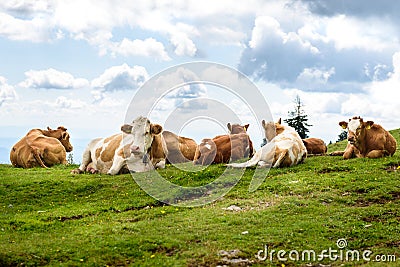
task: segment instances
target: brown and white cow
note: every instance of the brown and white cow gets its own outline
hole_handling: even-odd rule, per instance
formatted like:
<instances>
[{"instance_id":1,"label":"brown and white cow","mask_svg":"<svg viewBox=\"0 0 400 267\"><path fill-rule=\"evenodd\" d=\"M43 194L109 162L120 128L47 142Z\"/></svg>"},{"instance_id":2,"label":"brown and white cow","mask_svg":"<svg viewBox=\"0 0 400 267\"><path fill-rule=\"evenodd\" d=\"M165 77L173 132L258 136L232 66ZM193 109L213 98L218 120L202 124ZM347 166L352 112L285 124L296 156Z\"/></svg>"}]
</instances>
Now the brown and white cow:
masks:
<instances>
[{"instance_id":1,"label":"brown and white cow","mask_svg":"<svg viewBox=\"0 0 400 267\"><path fill-rule=\"evenodd\" d=\"M124 173L128 170L135 172L142 172L150 170L156 167L164 167L165 163L165 156L162 152L159 156L153 152L154 149L161 138L160 134L162 130L162 126L155 124L151 124L147 118L143 117L138 117L132 123L121 126L122 133L116 134L106 138L98 138L91 141L88 145L83 154L82 162L79 168L70 172L77 174L87 171L94 173L96 172L113 175ZM149 164L150 162L154 164Z\"/></svg>"},{"instance_id":2,"label":"brown and white cow","mask_svg":"<svg viewBox=\"0 0 400 267\"><path fill-rule=\"evenodd\" d=\"M236 124L232 125L228 122L227 126L231 134L225 135L221 135L217 136L212 139L203 139L201 143L197 146L196 153L194 157L194 164L208 165L214 163L226 163L240 159L252 156L254 151L252 143L249 137L246 132L249 125L243 126Z\"/></svg>"},{"instance_id":3,"label":"brown and white cow","mask_svg":"<svg viewBox=\"0 0 400 267\"><path fill-rule=\"evenodd\" d=\"M343 155L343 159L358 158L377 158L387 156L391 156L395 153L397 144L395 138L381 126L371 121L365 121L360 117L353 117L347 122L343 121L338 124L344 129L348 129L348 143L345 151L337 151L330 154L333 155Z\"/></svg>"},{"instance_id":4,"label":"brown and white cow","mask_svg":"<svg viewBox=\"0 0 400 267\"><path fill-rule=\"evenodd\" d=\"M105 173L113 175L130 171L137 172L142 172L151 170L155 168L164 168L166 163L176 163L192 161L197 144L191 139L179 136L167 131L162 132L162 126L150 123L148 119L144 117L138 117L132 123L121 126L122 133L111 136L107 138L99 138L91 141L84 153L81 166L77 169L72 171L74 173L81 173L85 171Z\"/></svg>"},{"instance_id":5,"label":"brown and white cow","mask_svg":"<svg viewBox=\"0 0 400 267\"><path fill-rule=\"evenodd\" d=\"M325 143L322 139L316 138L306 138L302 140L307 150L307 154L310 155L325 155L327 151L327 147Z\"/></svg>"},{"instance_id":6,"label":"brown and white cow","mask_svg":"<svg viewBox=\"0 0 400 267\"><path fill-rule=\"evenodd\" d=\"M13 146L10 153L10 160L13 166L25 168L40 167L47 168L57 164L67 164L66 156L66 152L70 152L74 149L70 142L70 136L65 127L61 126L54 130L47 127L47 130L35 129L30 130L25 137L24 137Z\"/></svg>"},{"instance_id":7,"label":"brown and white cow","mask_svg":"<svg viewBox=\"0 0 400 267\"><path fill-rule=\"evenodd\" d=\"M256 152L252 158L246 162L242 163L238 163L228 164L228 166L239 168L248 167L258 165L262 167L271 166L274 168L292 166L303 162L307 155L307 151L299 135L292 127L281 125L281 119L276 123L267 123L263 120L262 124L265 130L265 134L266 138L269 142Z\"/></svg>"}]
</instances>

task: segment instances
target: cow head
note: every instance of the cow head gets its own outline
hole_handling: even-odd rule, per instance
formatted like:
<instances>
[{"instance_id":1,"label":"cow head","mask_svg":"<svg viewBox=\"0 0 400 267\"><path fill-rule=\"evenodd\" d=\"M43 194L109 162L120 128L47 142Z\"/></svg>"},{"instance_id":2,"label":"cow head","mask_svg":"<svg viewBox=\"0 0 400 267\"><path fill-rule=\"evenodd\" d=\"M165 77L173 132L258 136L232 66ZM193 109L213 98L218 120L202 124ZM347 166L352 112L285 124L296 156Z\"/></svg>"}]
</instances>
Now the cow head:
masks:
<instances>
[{"instance_id":1,"label":"cow head","mask_svg":"<svg viewBox=\"0 0 400 267\"><path fill-rule=\"evenodd\" d=\"M228 129L230 134L235 134L246 133L249 126L249 124L247 124L243 126L239 125L240 124L236 124L230 125L232 124L228 123L227 126Z\"/></svg>"},{"instance_id":2,"label":"cow head","mask_svg":"<svg viewBox=\"0 0 400 267\"><path fill-rule=\"evenodd\" d=\"M276 136L280 134L284 131L284 126L281 125L281 118L275 123L271 121L267 122L264 120L262 121L262 125L264 129L265 132L265 136L264 145L269 142Z\"/></svg>"},{"instance_id":3,"label":"cow head","mask_svg":"<svg viewBox=\"0 0 400 267\"><path fill-rule=\"evenodd\" d=\"M44 134L47 136L53 137L59 140L64 147L66 151L67 152L71 152L73 149L73 147L71 143L70 142L70 136L65 127L61 126L60 126L55 130L53 130L49 127L47 127L48 132Z\"/></svg>"},{"instance_id":4,"label":"cow head","mask_svg":"<svg viewBox=\"0 0 400 267\"><path fill-rule=\"evenodd\" d=\"M148 153L151 147L154 137L162 132L162 126L155 124L151 124L147 118L140 116L134 120L131 124L126 124L121 127L121 131L127 134L131 134L133 137L132 142L130 146L130 150L132 154L137 155L144 155Z\"/></svg>"},{"instance_id":5,"label":"cow head","mask_svg":"<svg viewBox=\"0 0 400 267\"><path fill-rule=\"evenodd\" d=\"M357 145L363 138L366 130L369 130L374 123L375 122L371 121L364 122L362 118L360 117L354 117L351 119L349 119L349 122L344 122L346 121L339 122L339 125L344 129L348 129L348 138L349 143Z\"/></svg>"}]
</instances>

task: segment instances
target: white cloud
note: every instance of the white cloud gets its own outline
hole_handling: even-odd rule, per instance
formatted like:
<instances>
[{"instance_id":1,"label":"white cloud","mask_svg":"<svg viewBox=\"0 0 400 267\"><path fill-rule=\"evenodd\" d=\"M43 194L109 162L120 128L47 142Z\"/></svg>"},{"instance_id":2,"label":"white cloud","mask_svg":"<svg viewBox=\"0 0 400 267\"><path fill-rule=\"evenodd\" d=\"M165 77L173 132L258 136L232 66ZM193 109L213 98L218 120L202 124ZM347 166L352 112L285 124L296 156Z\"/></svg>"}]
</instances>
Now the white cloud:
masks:
<instances>
[{"instance_id":1,"label":"white cloud","mask_svg":"<svg viewBox=\"0 0 400 267\"><path fill-rule=\"evenodd\" d=\"M260 16L255 19L255 25L252 31L252 36L249 42L249 47L253 49L262 49L265 44L271 42L276 42L277 45L286 46L292 46L301 50L307 51L311 54L318 54L319 52L316 47L312 46L310 42L301 39L301 38L298 34L294 32L290 32L286 33L282 30L280 23L274 18L269 16Z\"/></svg>"},{"instance_id":2,"label":"white cloud","mask_svg":"<svg viewBox=\"0 0 400 267\"><path fill-rule=\"evenodd\" d=\"M125 38L119 43L112 43L109 48L112 52L113 55L117 54L125 56L143 56L152 57L160 60L167 61L171 60L167 53L163 44L157 41L153 38L148 38L144 40L135 39L134 41Z\"/></svg>"},{"instance_id":3,"label":"white cloud","mask_svg":"<svg viewBox=\"0 0 400 267\"><path fill-rule=\"evenodd\" d=\"M362 20L344 15L339 15L326 20L326 35L328 39L333 42L337 50L348 49L353 49L355 48L373 52L373 51L380 52L397 46L398 39L397 37L396 30L384 20L376 18L371 18Z\"/></svg>"},{"instance_id":4,"label":"white cloud","mask_svg":"<svg viewBox=\"0 0 400 267\"><path fill-rule=\"evenodd\" d=\"M51 23L47 18L39 17L35 17L29 20L25 20L16 18L7 14L0 12L0 36L3 36L12 40L24 41L41 42L49 41L53 35L49 23Z\"/></svg>"},{"instance_id":5,"label":"white cloud","mask_svg":"<svg viewBox=\"0 0 400 267\"><path fill-rule=\"evenodd\" d=\"M59 96L56 100L55 105L55 107L65 109L81 109L86 107L87 105L86 103L78 99L71 99L63 96Z\"/></svg>"},{"instance_id":6,"label":"white cloud","mask_svg":"<svg viewBox=\"0 0 400 267\"><path fill-rule=\"evenodd\" d=\"M19 1L15 0L13 1L2 1L0 4L0 9L2 9L16 13L20 15L24 15L29 16L30 14L39 13L47 13L52 10L52 6L53 2L50 2L46 0L29 0Z\"/></svg>"},{"instance_id":7,"label":"white cloud","mask_svg":"<svg viewBox=\"0 0 400 267\"><path fill-rule=\"evenodd\" d=\"M305 68L299 75L296 80L296 84L304 90L316 90L323 91L327 84L330 77L335 74L335 69L336 68L332 67L328 70L313 68Z\"/></svg>"},{"instance_id":8,"label":"white cloud","mask_svg":"<svg viewBox=\"0 0 400 267\"><path fill-rule=\"evenodd\" d=\"M391 118L392 121L400 125L400 103L399 99L400 93L400 52L396 52L392 58L393 72L389 74L389 76L387 79L379 81L374 81L366 87L368 95L367 99L360 98L363 102L356 104L348 103L344 106L349 110L361 111L360 107L364 106L366 107L365 111L369 113L373 116L381 118Z\"/></svg>"},{"instance_id":9,"label":"white cloud","mask_svg":"<svg viewBox=\"0 0 400 267\"><path fill-rule=\"evenodd\" d=\"M11 101L17 98L17 94L15 90L14 91L14 87L8 84L7 85L7 81L4 77L0 76L0 108L4 102L7 101Z\"/></svg>"},{"instance_id":10,"label":"white cloud","mask_svg":"<svg viewBox=\"0 0 400 267\"><path fill-rule=\"evenodd\" d=\"M176 33L172 35L170 40L173 45L174 45L175 49L174 51L176 55L181 56L189 56L191 57L195 56L197 49L195 45L192 40L188 38L188 36L184 33Z\"/></svg>"},{"instance_id":11,"label":"white cloud","mask_svg":"<svg viewBox=\"0 0 400 267\"><path fill-rule=\"evenodd\" d=\"M24 73L27 78L19 84L22 87L27 88L31 88L40 89L38 88L47 89L69 89L82 88L88 86L89 82L85 79L81 78L74 78L72 74L66 72L62 72L52 68L48 68L50 69L37 71L35 70L30 70Z\"/></svg>"},{"instance_id":12,"label":"white cloud","mask_svg":"<svg viewBox=\"0 0 400 267\"><path fill-rule=\"evenodd\" d=\"M103 100L105 96L105 92L110 92L122 90L135 90L139 88L149 77L149 76L145 68L141 66L136 66L130 67L125 63L119 66L114 66L107 69L99 77L92 80L91 85L95 90L92 91L92 94L95 100L96 101Z\"/></svg>"}]
</instances>

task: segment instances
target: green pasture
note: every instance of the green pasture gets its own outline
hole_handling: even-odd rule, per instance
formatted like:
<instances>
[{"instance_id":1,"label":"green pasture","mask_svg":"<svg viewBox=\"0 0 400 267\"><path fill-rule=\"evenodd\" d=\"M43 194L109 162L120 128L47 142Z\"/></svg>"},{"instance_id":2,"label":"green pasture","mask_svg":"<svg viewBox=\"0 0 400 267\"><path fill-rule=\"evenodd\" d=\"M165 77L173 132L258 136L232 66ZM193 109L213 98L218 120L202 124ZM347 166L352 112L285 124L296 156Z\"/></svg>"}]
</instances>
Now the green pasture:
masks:
<instances>
[{"instance_id":1,"label":"green pasture","mask_svg":"<svg viewBox=\"0 0 400 267\"><path fill-rule=\"evenodd\" d=\"M323 156L307 158L304 164L293 167L270 170L261 186L254 193L248 190L255 168L247 169L239 181L226 195L214 202L198 207L181 207L165 204L152 198L137 185L130 174L115 176L93 174L73 175L69 172L77 166L59 166L49 169L18 169L8 165L0 165L0 266L218 266L319 266L323 265L338 266L400 266L400 150L392 157L377 159L353 159L345 161L340 157ZM214 165L197 172L183 171L172 165L156 173L177 185L190 186L205 185L215 180L225 169L225 165ZM303 251L316 251L316 259L300 257ZM346 145L342 143L329 146L329 151L341 149ZM393 132L400 145L400 129ZM346 245L339 249L337 242L339 238ZM366 251L371 251L366 259L361 256ZM133 174L144 179L148 174ZM331 258L323 250L331 249ZM357 260L356 251L360 253Z\"/></svg>"}]
</instances>

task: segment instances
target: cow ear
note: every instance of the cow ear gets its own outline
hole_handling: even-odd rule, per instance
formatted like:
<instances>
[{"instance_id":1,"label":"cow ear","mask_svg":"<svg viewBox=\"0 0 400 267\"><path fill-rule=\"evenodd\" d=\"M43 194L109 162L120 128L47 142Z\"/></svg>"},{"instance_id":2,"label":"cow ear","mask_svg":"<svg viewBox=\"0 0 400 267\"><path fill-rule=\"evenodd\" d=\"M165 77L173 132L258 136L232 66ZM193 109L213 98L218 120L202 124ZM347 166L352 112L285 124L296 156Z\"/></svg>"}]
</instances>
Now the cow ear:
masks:
<instances>
[{"instance_id":1,"label":"cow ear","mask_svg":"<svg viewBox=\"0 0 400 267\"><path fill-rule=\"evenodd\" d=\"M125 125L121 126L121 131L125 133L130 134L132 130L133 126L128 124L123 124Z\"/></svg>"},{"instance_id":2,"label":"cow ear","mask_svg":"<svg viewBox=\"0 0 400 267\"><path fill-rule=\"evenodd\" d=\"M265 120L262 120L262 126L265 128L266 123Z\"/></svg>"},{"instance_id":3,"label":"cow ear","mask_svg":"<svg viewBox=\"0 0 400 267\"><path fill-rule=\"evenodd\" d=\"M52 131L52 129L48 126L47 125L47 130L50 131Z\"/></svg>"},{"instance_id":4,"label":"cow ear","mask_svg":"<svg viewBox=\"0 0 400 267\"><path fill-rule=\"evenodd\" d=\"M162 126L157 124L151 124L151 131L150 129L151 134L156 135L160 134L162 130Z\"/></svg>"},{"instance_id":5,"label":"cow ear","mask_svg":"<svg viewBox=\"0 0 400 267\"><path fill-rule=\"evenodd\" d=\"M244 127L244 128L246 132L249 126L249 124L246 124Z\"/></svg>"},{"instance_id":6,"label":"cow ear","mask_svg":"<svg viewBox=\"0 0 400 267\"><path fill-rule=\"evenodd\" d=\"M62 138L63 139L67 139L68 134L69 133L63 132L61 136Z\"/></svg>"},{"instance_id":7,"label":"cow ear","mask_svg":"<svg viewBox=\"0 0 400 267\"><path fill-rule=\"evenodd\" d=\"M372 121L366 121L368 122L364 122L366 123L364 124L366 129L369 129L367 130L371 129L371 126L375 123Z\"/></svg>"},{"instance_id":8,"label":"cow ear","mask_svg":"<svg viewBox=\"0 0 400 267\"><path fill-rule=\"evenodd\" d=\"M232 130L232 126L229 122L227 125L228 130L231 132Z\"/></svg>"},{"instance_id":9,"label":"cow ear","mask_svg":"<svg viewBox=\"0 0 400 267\"><path fill-rule=\"evenodd\" d=\"M340 121L342 122L339 122L339 127L340 125L343 129L347 129L348 123L344 121Z\"/></svg>"}]
</instances>

